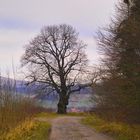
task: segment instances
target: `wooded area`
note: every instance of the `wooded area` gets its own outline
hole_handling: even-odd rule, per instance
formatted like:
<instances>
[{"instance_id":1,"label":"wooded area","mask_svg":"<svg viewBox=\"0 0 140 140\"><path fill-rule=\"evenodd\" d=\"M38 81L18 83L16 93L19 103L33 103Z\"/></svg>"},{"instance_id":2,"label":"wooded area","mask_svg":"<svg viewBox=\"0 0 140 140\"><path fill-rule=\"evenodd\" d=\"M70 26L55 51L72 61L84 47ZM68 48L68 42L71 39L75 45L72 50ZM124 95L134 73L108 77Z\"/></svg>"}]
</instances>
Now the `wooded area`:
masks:
<instances>
[{"instance_id":1,"label":"wooded area","mask_svg":"<svg viewBox=\"0 0 140 140\"><path fill-rule=\"evenodd\" d=\"M99 42L99 49L101 54L103 54L102 63L102 67L104 72L101 76L101 83L98 84L97 88L97 93L99 96L99 107L102 111L102 114L106 115L108 114L109 119L120 119L125 121L134 122L139 122L140 114L140 0L135 0L131 2L133 3L121 2L116 6L117 12L116 10L117 16L113 17L112 21L109 26L102 30L98 32Z\"/></svg>"}]
</instances>

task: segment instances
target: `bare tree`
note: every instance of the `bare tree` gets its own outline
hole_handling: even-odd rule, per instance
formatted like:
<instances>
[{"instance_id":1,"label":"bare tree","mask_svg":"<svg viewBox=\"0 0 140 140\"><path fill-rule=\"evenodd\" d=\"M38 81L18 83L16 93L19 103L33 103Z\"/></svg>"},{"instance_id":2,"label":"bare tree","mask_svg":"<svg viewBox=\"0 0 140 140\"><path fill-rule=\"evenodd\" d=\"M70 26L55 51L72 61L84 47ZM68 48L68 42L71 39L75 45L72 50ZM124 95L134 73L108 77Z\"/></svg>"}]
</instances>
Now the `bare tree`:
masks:
<instances>
[{"instance_id":1,"label":"bare tree","mask_svg":"<svg viewBox=\"0 0 140 140\"><path fill-rule=\"evenodd\" d=\"M68 101L71 93L78 91L83 87L81 85L75 87L77 88L72 88L76 85L78 85L80 79L82 81L81 77L86 67L87 63L87 59L86 55L84 51L86 45L80 40L78 38L78 34L73 27L65 24L61 24L63 25L46 26L41 30L40 34L31 41L26 47L25 53L22 58L21 61L22 65L28 67L28 77L31 81L32 82L37 82L46 84L46 87L50 86L59 94L58 110L57 112L62 114L66 113L67 109Z\"/></svg>"}]
</instances>

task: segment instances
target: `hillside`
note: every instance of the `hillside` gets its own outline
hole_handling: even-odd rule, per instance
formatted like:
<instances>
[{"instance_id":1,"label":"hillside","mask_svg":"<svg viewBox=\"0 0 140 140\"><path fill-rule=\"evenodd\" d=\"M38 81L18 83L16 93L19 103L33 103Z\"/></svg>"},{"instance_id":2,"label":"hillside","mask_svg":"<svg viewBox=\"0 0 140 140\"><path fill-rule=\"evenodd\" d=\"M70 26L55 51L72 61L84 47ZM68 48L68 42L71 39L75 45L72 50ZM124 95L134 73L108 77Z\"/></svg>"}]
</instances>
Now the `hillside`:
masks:
<instances>
[{"instance_id":1,"label":"hillside","mask_svg":"<svg viewBox=\"0 0 140 140\"><path fill-rule=\"evenodd\" d=\"M8 83L8 82L12 83L9 85L13 86L16 85L16 89L15 91L19 94L23 96L27 96L34 99L42 106L46 108L50 108L56 110L59 96L58 98L56 91L50 92L51 88L49 87L47 90L46 88L42 90L42 86L43 87L45 86L41 84L33 84L29 86L26 85L27 82L26 81L18 80L9 79L5 77L1 77L1 79L4 83ZM91 101L91 97L93 92L91 88L89 87L87 87L83 89L79 92L72 93L69 100L68 111L76 112L79 111L85 111L89 110L93 107L93 103Z\"/></svg>"}]
</instances>

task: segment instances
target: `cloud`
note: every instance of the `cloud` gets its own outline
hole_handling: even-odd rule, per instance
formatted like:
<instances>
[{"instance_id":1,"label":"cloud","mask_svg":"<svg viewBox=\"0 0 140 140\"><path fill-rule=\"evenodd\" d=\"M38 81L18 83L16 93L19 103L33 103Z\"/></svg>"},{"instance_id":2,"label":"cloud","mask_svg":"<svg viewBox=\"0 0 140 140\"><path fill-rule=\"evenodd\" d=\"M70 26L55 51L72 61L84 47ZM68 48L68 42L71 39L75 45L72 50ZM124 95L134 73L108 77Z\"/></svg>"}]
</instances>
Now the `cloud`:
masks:
<instances>
[{"instance_id":1,"label":"cloud","mask_svg":"<svg viewBox=\"0 0 140 140\"><path fill-rule=\"evenodd\" d=\"M11 18L0 18L0 28L3 29L10 29L8 30L12 29L17 30L21 29L24 30L22 29L28 30L26 29L30 30L33 30L37 28L37 25L34 24L30 22L26 22L22 20Z\"/></svg>"},{"instance_id":2,"label":"cloud","mask_svg":"<svg viewBox=\"0 0 140 140\"><path fill-rule=\"evenodd\" d=\"M12 61L14 61L15 65L18 66L19 66L20 62L20 58L24 51L23 46L27 43L28 43L30 39L34 37L35 33L27 30L13 30L5 29L1 29L0 32L0 67L4 69L4 70L7 69L11 69Z\"/></svg>"},{"instance_id":3,"label":"cloud","mask_svg":"<svg viewBox=\"0 0 140 140\"><path fill-rule=\"evenodd\" d=\"M89 61L90 59L90 64L98 64L99 63L100 55L98 53L98 46L96 40L92 37L88 37L90 38L85 38L81 39L85 41L84 42L87 44L86 51Z\"/></svg>"},{"instance_id":4,"label":"cloud","mask_svg":"<svg viewBox=\"0 0 140 140\"><path fill-rule=\"evenodd\" d=\"M88 44L87 49L88 58L93 62L98 63L99 57L97 50L97 45L95 40L93 36L99 26L103 26L108 23L111 15L112 15L114 7L114 3L118 0L1 0L0 5L0 66L6 68L11 67L12 59L14 60L15 65L19 65L20 58L24 51L23 46L26 44L34 37L38 34L40 30L43 25L48 25L64 23L69 24L75 27L80 34L80 38L87 44Z\"/></svg>"},{"instance_id":5,"label":"cloud","mask_svg":"<svg viewBox=\"0 0 140 140\"><path fill-rule=\"evenodd\" d=\"M13 18L36 23L40 25L47 24L56 24L64 22L66 23L91 27L96 26L105 22L108 22L108 18L112 11L114 3L114 2L118 0L105 0L107 1L99 0L26 0L22 1L16 0L8 1L10 0L2 0L0 6L0 17Z\"/></svg>"}]
</instances>

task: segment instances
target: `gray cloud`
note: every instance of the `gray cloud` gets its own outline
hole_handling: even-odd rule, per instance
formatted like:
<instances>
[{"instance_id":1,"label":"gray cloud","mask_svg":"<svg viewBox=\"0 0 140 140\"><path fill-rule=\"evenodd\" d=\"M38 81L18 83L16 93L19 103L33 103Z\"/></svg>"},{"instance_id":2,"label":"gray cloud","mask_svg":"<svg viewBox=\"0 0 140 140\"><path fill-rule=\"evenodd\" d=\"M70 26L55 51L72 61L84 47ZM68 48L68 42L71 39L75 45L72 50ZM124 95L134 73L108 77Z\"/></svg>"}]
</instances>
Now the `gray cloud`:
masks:
<instances>
[{"instance_id":1,"label":"gray cloud","mask_svg":"<svg viewBox=\"0 0 140 140\"><path fill-rule=\"evenodd\" d=\"M108 23L111 16L114 8L114 4L118 0L0 0L0 53L1 51L0 58L0 63L1 67L7 66L11 66L12 58L13 56L15 63L15 65L19 65L19 60L24 51L23 50L23 46L31 40L35 35L39 33L40 29L43 25L66 23L71 25L75 27L80 34L80 36L84 42L88 44L87 51L88 56L91 61L96 62L99 58L97 51L97 46L93 37L96 31L99 26L103 26Z\"/></svg>"},{"instance_id":2,"label":"gray cloud","mask_svg":"<svg viewBox=\"0 0 140 140\"><path fill-rule=\"evenodd\" d=\"M108 22L108 18L113 8L114 2L117 0L10 0L12 1L6 0L1 0L0 5L0 17L11 18L16 18L21 19L27 21L34 22L34 23L43 25L44 24L50 24L66 22L66 23L84 26L92 27L92 28L96 26L105 22Z\"/></svg>"}]
</instances>

